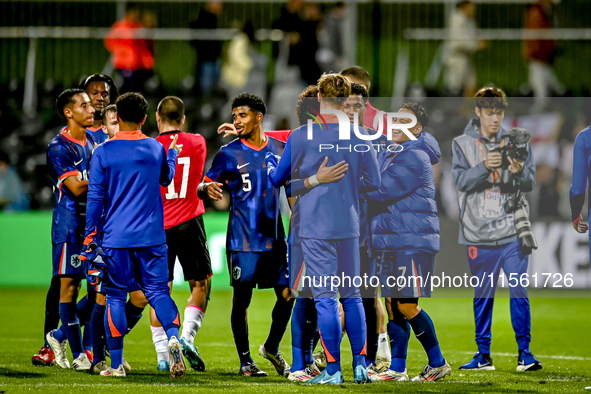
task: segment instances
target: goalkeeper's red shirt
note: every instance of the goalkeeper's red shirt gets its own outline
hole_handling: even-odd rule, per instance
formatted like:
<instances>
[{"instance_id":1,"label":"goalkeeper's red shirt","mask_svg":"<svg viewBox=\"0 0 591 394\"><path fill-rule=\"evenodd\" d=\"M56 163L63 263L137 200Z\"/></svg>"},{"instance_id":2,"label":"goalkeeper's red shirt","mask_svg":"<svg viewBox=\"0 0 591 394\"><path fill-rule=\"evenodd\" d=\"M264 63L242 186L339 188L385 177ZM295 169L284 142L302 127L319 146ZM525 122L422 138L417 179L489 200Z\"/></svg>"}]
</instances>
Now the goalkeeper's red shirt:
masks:
<instances>
[{"instance_id":1,"label":"goalkeeper's red shirt","mask_svg":"<svg viewBox=\"0 0 591 394\"><path fill-rule=\"evenodd\" d=\"M162 144L167 152L174 136L178 134L177 145L183 145L182 150L177 160L175 176L173 182L167 187L160 187L164 210L164 228L168 229L192 219L204 213L204 204L197 194L197 188L202 179L206 157L206 146L205 139L201 135L182 132L178 131L162 132L156 139Z\"/></svg>"}]
</instances>

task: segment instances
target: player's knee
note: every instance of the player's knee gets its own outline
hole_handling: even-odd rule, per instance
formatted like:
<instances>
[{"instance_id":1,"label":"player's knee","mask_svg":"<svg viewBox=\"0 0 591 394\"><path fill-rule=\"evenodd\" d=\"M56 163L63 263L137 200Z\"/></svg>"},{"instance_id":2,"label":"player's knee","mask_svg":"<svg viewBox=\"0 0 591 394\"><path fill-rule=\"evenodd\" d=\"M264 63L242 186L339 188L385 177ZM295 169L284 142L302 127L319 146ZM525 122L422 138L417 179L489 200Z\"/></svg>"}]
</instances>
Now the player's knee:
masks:
<instances>
[{"instance_id":1,"label":"player's knee","mask_svg":"<svg viewBox=\"0 0 591 394\"><path fill-rule=\"evenodd\" d=\"M60 297L60 302L62 303L75 301L77 297L79 286L79 281L72 278L61 278Z\"/></svg>"},{"instance_id":2,"label":"player's knee","mask_svg":"<svg viewBox=\"0 0 591 394\"><path fill-rule=\"evenodd\" d=\"M130 297L131 303L135 306L139 308L144 308L148 305L148 301L146 297L142 291L135 291L131 293L130 292Z\"/></svg>"},{"instance_id":3,"label":"player's knee","mask_svg":"<svg viewBox=\"0 0 591 394\"><path fill-rule=\"evenodd\" d=\"M105 306L106 304L106 295L101 293L97 293L96 296L96 303L102 306Z\"/></svg>"},{"instance_id":4,"label":"player's knee","mask_svg":"<svg viewBox=\"0 0 591 394\"><path fill-rule=\"evenodd\" d=\"M417 303L401 303L399 300L397 303L398 311L408 319L412 319L413 318L420 313L421 309L418 305Z\"/></svg>"}]
</instances>

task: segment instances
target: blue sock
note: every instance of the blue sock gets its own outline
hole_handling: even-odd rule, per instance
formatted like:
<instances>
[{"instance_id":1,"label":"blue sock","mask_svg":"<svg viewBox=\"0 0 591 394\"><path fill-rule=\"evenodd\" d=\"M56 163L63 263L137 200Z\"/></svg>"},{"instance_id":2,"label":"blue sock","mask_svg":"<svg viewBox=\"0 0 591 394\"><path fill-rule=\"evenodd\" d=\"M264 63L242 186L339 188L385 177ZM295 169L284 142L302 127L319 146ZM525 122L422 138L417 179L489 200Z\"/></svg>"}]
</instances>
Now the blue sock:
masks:
<instances>
[{"instance_id":1,"label":"blue sock","mask_svg":"<svg viewBox=\"0 0 591 394\"><path fill-rule=\"evenodd\" d=\"M309 301L313 303L313 301L305 298L297 298L292 313L291 324L292 346L292 359L291 372L302 371L305 369L304 351L305 345L303 341L306 321L306 316L307 302Z\"/></svg>"},{"instance_id":2,"label":"blue sock","mask_svg":"<svg viewBox=\"0 0 591 394\"><path fill-rule=\"evenodd\" d=\"M423 309L419 314L412 319L408 320L417 338L421 343L427 354L429 359L429 365L435 368L443 366L445 364L445 360L441 352L432 320Z\"/></svg>"},{"instance_id":3,"label":"blue sock","mask_svg":"<svg viewBox=\"0 0 591 394\"><path fill-rule=\"evenodd\" d=\"M131 299L126 305L125 311L127 322L127 327L126 334L130 332L135 326L139 321L142 316L143 308L138 307L132 304Z\"/></svg>"},{"instance_id":4,"label":"blue sock","mask_svg":"<svg viewBox=\"0 0 591 394\"><path fill-rule=\"evenodd\" d=\"M390 369L397 372L404 372L406 368L407 352L410 335L410 325L404 316L396 310L394 313L394 320L389 321L387 325L387 329L390 341L391 355L392 356Z\"/></svg>"},{"instance_id":5,"label":"blue sock","mask_svg":"<svg viewBox=\"0 0 591 394\"><path fill-rule=\"evenodd\" d=\"M360 365L366 367L365 357L367 354L367 329L362 299L360 298L346 298L342 300L343 309L345 314L345 322L349 339L351 345L353 356L353 369Z\"/></svg>"},{"instance_id":6,"label":"blue sock","mask_svg":"<svg viewBox=\"0 0 591 394\"><path fill-rule=\"evenodd\" d=\"M104 315L104 326L107 340L107 344L111 357L111 367L117 369L122 363L124 337L127 326L125 311L125 300L126 292L120 292L119 294L109 295L107 297L106 313Z\"/></svg>"},{"instance_id":7,"label":"blue sock","mask_svg":"<svg viewBox=\"0 0 591 394\"><path fill-rule=\"evenodd\" d=\"M91 318L92 313L94 308L95 301L95 293L91 297L92 301L89 301L88 295L82 298L77 304L77 311L76 313L80 323L80 327L84 327L83 336L83 349L91 351L92 347L92 326L88 324Z\"/></svg>"},{"instance_id":8,"label":"blue sock","mask_svg":"<svg viewBox=\"0 0 591 394\"><path fill-rule=\"evenodd\" d=\"M60 343L67 339L66 335L61 325L53 334L54 338L60 342Z\"/></svg>"},{"instance_id":9,"label":"blue sock","mask_svg":"<svg viewBox=\"0 0 591 394\"><path fill-rule=\"evenodd\" d=\"M62 329L68 340L74 359L75 359L83 352L81 334L80 324L76 314L76 304L72 302L70 303L60 303L59 309L60 311L60 318L62 322Z\"/></svg>"},{"instance_id":10,"label":"blue sock","mask_svg":"<svg viewBox=\"0 0 591 394\"><path fill-rule=\"evenodd\" d=\"M333 298L316 298L315 303L317 311L319 328L321 341L325 351L327 360L327 374L332 375L341 370L340 359L340 346L342 331L337 300Z\"/></svg>"},{"instance_id":11,"label":"blue sock","mask_svg":"<svg viewBox=\"0 0 591 394\"><path fill-rule=\"evenodd\" d=\"M97 303L94 307L89 326L92 327L92 344L94 360L94 364L105 360L105 348L106 340L105 336L104 319L106 307Z\"/></svg>"},{"instance_id":12,"label":"blue sock","mask_svg":"<svg viewBox=\"0 0 591 394\"><path fill-rule=\"evenodd\" d=\"M151 297L150 303L155 312L158 319L165 331L169 340L170 340L173 336L180 340L179 331L180 321L178 309L168 292Z\"/></svg>"},{"instance_id":13,"label":"blue sock","mask_svg":"<svg viewBox=\"0 0 591 394\"><path fill-rule=\"evenodd\" d=\"M304 328L304 332L302 338L302 342L304 357L304 361L305 365L314 364L313 353L315 342L315 338L318 334L317 310L314 301L311 299L307 299L306 318Z\"/></svg>"},{"instance_id":14,"label":"blue sock","mask_svg":"<svg viewBox=\"0 0 591 394\"><path fill-rule=\"evenodd\" d=\"M114 349L111 349L111 341L112 342L113 342L113 338L108 340L110 344L109 349L111 357L111 368L115 369L119 368L120 365L122 365L123 353L123 349L122 347ZM114 338L116 343L117 342L123 342L123 337L119 337L121 338ZM113 346L117 346L114 344L112 344Z\"/></svg>"}]
</instances>

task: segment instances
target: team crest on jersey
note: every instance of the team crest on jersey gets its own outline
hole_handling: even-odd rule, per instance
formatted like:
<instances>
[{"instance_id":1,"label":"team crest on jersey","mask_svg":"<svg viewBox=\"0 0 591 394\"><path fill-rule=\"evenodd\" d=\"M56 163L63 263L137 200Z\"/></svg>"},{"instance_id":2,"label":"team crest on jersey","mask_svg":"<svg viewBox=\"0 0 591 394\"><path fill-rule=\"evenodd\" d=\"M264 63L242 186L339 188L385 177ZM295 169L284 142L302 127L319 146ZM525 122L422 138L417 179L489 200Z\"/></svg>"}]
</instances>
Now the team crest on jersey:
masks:
<instances>
[{"instance_id":1,"label":"team crest on jersey","mask_svg":"<svg viewBox=\"0 0 591 394\"><path fill-rule=\"evenodd\" d=\"M76 268L80 267L81 263L81 261L78 254L76 254L71 256L71 259L70 263L72 267Z\"/></svg>"},{"instance_id":2,"label":"team crest on jersey","mask_svg":"<svg viewBox=\"0 0 591 394\"><path fill-rule=\"evenodd\" d=\"M232 271L232 276L234 280L239 280L241 276L241 268L239 267L234 267Z\"/></svg>"}]
</instances>

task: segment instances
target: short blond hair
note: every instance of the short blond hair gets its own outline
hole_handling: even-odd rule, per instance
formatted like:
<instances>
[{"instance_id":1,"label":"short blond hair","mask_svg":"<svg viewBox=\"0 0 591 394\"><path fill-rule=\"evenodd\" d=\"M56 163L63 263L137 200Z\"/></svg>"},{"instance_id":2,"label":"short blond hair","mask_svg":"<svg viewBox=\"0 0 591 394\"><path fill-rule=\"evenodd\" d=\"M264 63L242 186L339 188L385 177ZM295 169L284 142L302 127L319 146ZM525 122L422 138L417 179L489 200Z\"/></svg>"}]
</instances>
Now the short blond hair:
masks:
<instances>
[{"instance_id":1,"label":"short blond hair","mask_svg":"<svg viewBox=\"0 0 591 394\"><path fill-rule=\"evenodd\" d=\"M351 86L348 80L341 75L334 73L332 74L323 74L318 81L318 87L322 100L333 106L341 106L346 99L351 95Z\"/></svg>"}]
</instances>

